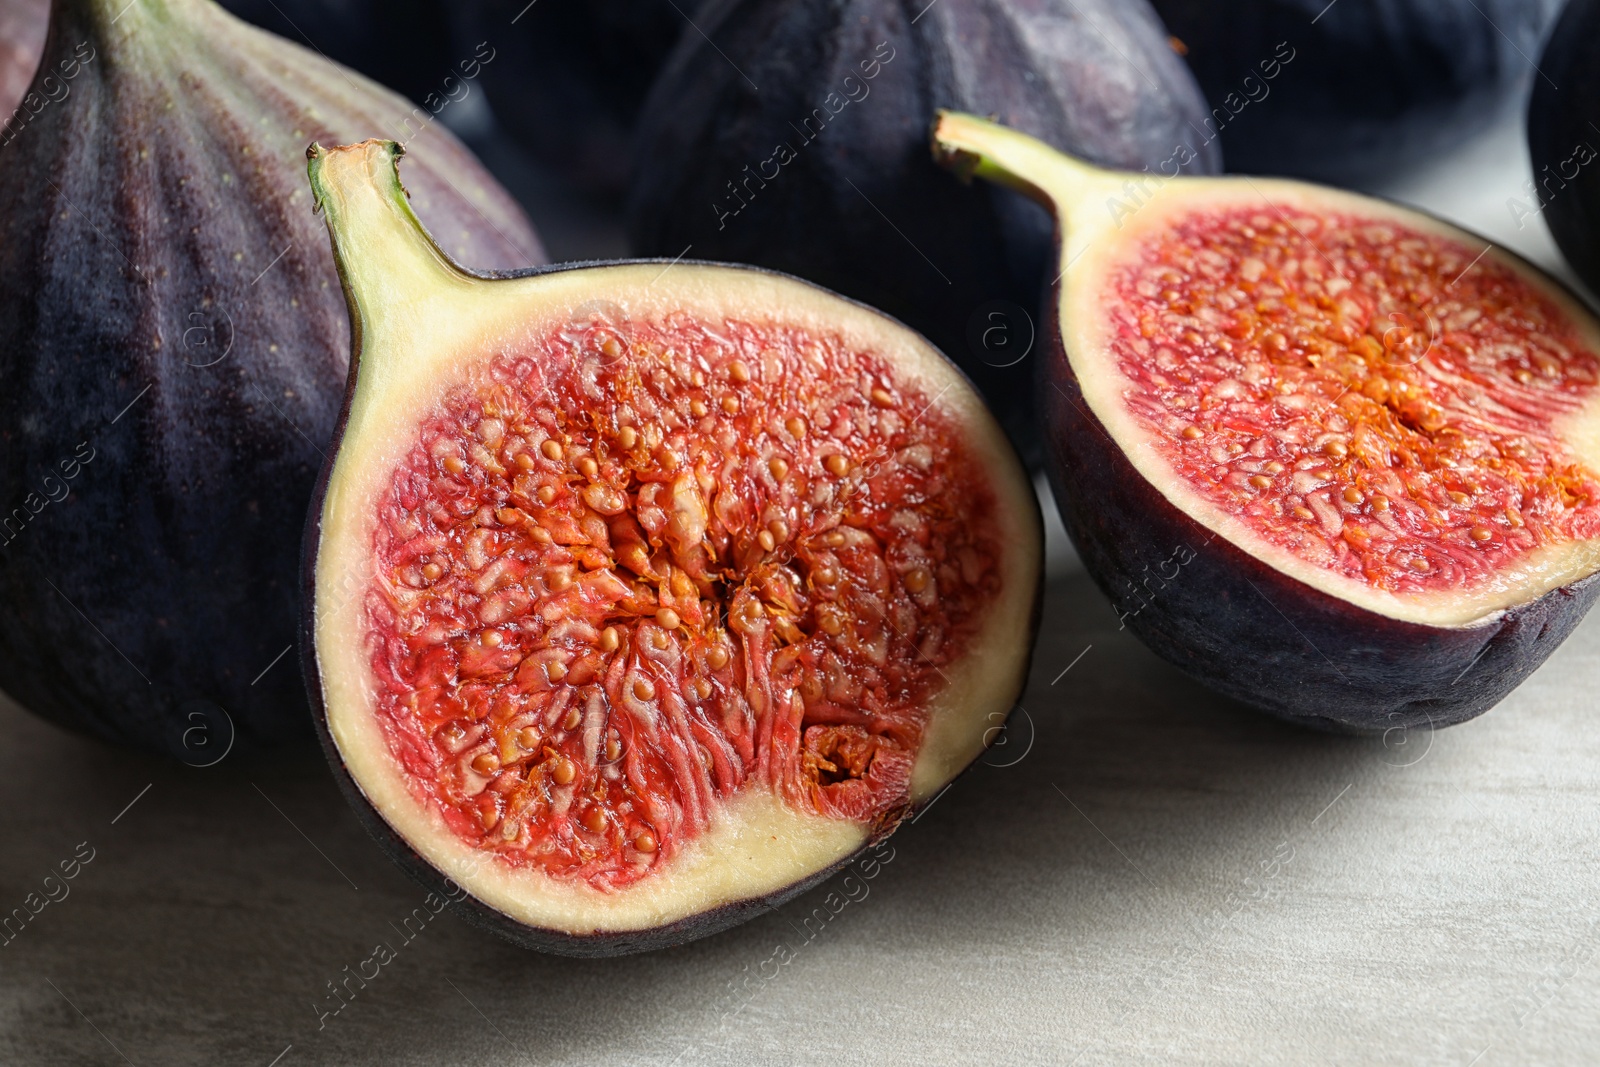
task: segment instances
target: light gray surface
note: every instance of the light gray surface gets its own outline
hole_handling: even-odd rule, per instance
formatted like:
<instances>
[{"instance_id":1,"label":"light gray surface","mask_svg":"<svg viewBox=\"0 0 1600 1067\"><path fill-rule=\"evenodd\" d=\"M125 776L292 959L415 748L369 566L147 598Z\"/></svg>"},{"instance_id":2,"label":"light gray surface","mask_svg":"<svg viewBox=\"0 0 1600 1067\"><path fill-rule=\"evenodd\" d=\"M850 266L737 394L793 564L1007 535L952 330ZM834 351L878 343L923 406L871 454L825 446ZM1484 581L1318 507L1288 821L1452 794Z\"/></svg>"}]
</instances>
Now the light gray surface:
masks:
<instances>
[{"instance_id":1,"label":"light gray surface","mask_svg":"<svg viewBox=\"0 0 1600 1067\"><path fill-rule=\"evenodd\" d=\"M1590 1064L1600 1059L1598 882L1600 736L1591 713L1600 684L1600 624L1586 623L1536 676L1487 717L1447 732L1363 740L1309 734L1237 709L1169 670L1129 637L1067 552L1057 552L1024 720L1007 748L959 782L922 819L892 838L893 857L866 880L835 883L730 933L680 949L618 961L571 961L522 953L444 913L407 944L396 928L424 900L359 830L320 763L195 770L118 754L55 730L0 702L0 911L18 907L82 841L96 851L69 887L0 951L0 1062L7 1064L255 1064L1019 1063ZM1517 181L1518 131L1508 126L1395 192L1491 231ZM399 951L374 980L319 1030L328 982L359 966L381 941ZM844 888L859 895L807 941L803 920ZM1511 232L1534 257L1550 261L1547 235Z\"/></svg>"},{"instance_id":2,"label":"light gray surface","mask_svg":"<svg viewBox=\"0 0 1600 1067\"><path fill-rule=\"evenodd\" d=\"M1035 736L959 781L922 819L892 838L893 856L808 943L802 920L825 902L826 888L722 936L648 957L578 962L526 954L443 914L406 945L393 927L424 899L366 840L320 766L196 771L124 757L0 708L1 902L15 905L84 839L97 850L62 902L51 904L0 953L0 1062L91 1064L132 1064L264 1064L329 1064L889 1062L1445 1064L1588 1063L1600 1045L1594 897L1600 805L1591 707L1600 677L1600 628L1586 624L1529 683L1483 720L1437 734L1362 740L1310 734L1237 709L1165 668L1130 637L1081 573L1052 582L1027 708ZM380 940L399 951L375 981L319 1030L325 983L369 956ZM762 967L786 943L794 959Z\"/></svg>"}]
</instances>

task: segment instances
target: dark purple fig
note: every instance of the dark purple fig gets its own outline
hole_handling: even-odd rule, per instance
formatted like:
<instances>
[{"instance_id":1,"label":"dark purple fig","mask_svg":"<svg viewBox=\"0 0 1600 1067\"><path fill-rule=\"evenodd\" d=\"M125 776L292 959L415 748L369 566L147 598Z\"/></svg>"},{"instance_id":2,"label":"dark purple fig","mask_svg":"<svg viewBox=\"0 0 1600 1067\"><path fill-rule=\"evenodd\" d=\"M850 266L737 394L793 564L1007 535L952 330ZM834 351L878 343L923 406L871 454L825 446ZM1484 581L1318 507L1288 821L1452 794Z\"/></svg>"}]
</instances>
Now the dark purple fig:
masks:
<instances>
[{"instance_id":1,"label":"dark purple fig","mask_svg":"<svg viewBox=\"0 0 1600 1067\"><path fill-rule=\"evenodd\" d=\"M987 120L947 113L935 129L935 149L951 167L1028 190L1053 206L1063 233L1058 280L1049 295L1040 386L1047 415L1048 466L1063 520L1084 562L1130 628L1159 654L1222 693L1300 723L1350 730L1444 727L1487 711L1538 666L1576 626L1600 590L1600 321L1555 280L1487 240L1407 208L1319 185L1262 178L1178 178L1162 181L1095 168Z\"/></svg>"},{"instance_id":2,"label":"dark purple fig","mask_svg":"<svg viewBox=\"0 0 1600 1067\"><path fill-rule=\"evenodd\" d=\"M697 5L689 0L587 0L543 0L531 6L526 0L468 0L457 9L458 36L465 41L485 41L494 49L494 60L483 65L482 83L499 124L543 164L588 192L608 200L620 200L627 187L634 127L647 92Z\"/></svg>"},{"instance_id":3,"label":"dark purple fig","mask_svg":"<svg viewBox=\"0 0 1600 1067\"><path fill-rule=\"evenodd\" d=\"M310 179L331 231L357 340L350 391L307 532L307 677L329 759L352 804L386 850L425 885L463 899L465 916L531 948L577 955L612 955L680 943L748 919L813 885L914 814L995 741L1026 679L1040 590L1041 532L1036 500L1020 463L971 384L925 340L888 317L799 280L754 268L685 261L600 263L488 279L441 256L407 205L390 141L314 152Z\"/></svg>"},{"instance_id":4,"label":"dark purple fig","mask_svg":"<svg viewBox=\"0 0 1600 1067\"><path fill-rule=\"evenodd\" d=\"M240 749L309 738L310 725L291 647L297 639L297 547L311 488L338 411L348 356L348 322L326 238L303 181L304 147L314 138L344 139L405 127L412 105L312 52L242 23L207 0L58 0L36 90L48 70L68 87L0 146L0 537L0 687L41 715L116 742L207 761L236 735ZM541 248L520 211L448 132L437 123L412 131L414 203L450 253L504 268L539 260Z\"/></svg>"},{"instance_id":5,"label":"dark purple fig","mask_svg":"<svg viewBox=\"0 0 1600 1067\"><path fill-rule=\"evenodd\" d=\"M38 64L48 25L50 0L0 0L0 120L4 120L20 105ZM5 126L0 124L0 143L6 139Z\"/></svg>"},{"instance_id":6,"label":"dark purple fig","mask_svg":"<svg viewBox=\"0 0 1600 1067\"><path fill-rule=\"evenodd\" d=\"M1535 82L1527 114L1528 142L1534 174L1517 196L1507 200L1507 206L1519 229L1530 224L1541 211L1550 231L1576 274L1593 292L1600 293L1600 165L1600 66L1594 62L1592 44L1600 30L1600 4L1592 0L1571 0L1561 16L1538 63L1545 76Z\"/></svg>"},{"instance_id":7,"label":"dark purple fig","mask_svg":"<svg viewBox=\"0 0 1600 1067\"><path fill-rule=\"evenodd\" d=\"M1536 76L1533 64L1545 35L1562 6L1559 0L1257 0L1151 0L1172 33L1180 40L1212 111L1204 121L1205 137L1219 137L1230 171L1277 174L1344 183L1370 180L1450 150L1512 105Z\"/></svg>"},{"instance_id":8,"label":"dark purple fig","mask_svg":"<svg viewBox=\"0 0 1600 1067\"><path fill-rule=\"evenodd\" d=\"M1104 164L1159 173L1214 172L1221 159L1198 131L1206 111L1198 90L1145 0L1047 0L1027 4L998 0L935 4L881 0L747 0L714 3L702 11L653 90L641 122L636 180L630 197L630 230L638 252L669 257L688 254L757 264L794 273L884 309L930 337L974 379L1024 453L1035 440L1031 360L1026 359L1050 246L1050 220L1035 207L984 188L958 188L927 159L926 130L937 107L954 107L996 116L1059 147Z\"/></svg>"}]
</instances>

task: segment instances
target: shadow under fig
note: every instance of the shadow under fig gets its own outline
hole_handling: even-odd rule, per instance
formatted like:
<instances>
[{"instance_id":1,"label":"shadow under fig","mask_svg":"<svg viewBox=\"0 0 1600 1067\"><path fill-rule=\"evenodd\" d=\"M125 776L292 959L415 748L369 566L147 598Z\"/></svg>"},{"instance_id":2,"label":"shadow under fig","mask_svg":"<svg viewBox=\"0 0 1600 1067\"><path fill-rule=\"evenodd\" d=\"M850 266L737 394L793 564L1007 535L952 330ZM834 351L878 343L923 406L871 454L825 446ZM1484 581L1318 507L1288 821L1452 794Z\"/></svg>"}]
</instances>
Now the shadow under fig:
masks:
<instances>
[{"instance_id":1,"label":"shadow under fig","mask_svg":"<svg viewBox=\"0 0 1600 1067\"><path fill-rule=\"evenodd\" d=\"M1081 571L1051 582L1030 685L1006 743L888 843L893 852L867 875L856 869L856 899L839 909L844 875L766 916L706 941L639 957L592 961L530 955L444 914L419 922L425 894L384 859L345 806L320 758L200 770L115 752L37 722L10 704L0 704L0 850L0 908L17 907L84 840L96 851L60 901L49 903L8 942L0 982L14 1013L0 1037L0 1061L62 1064L110 1052L85 1018L137 1063L267 1062L292 1043L296 1063L588 1060L604 1052L660 1062L753 1024L745 1005L769 1004L817 958L909 957L970 941L1006 951L1051 942L1070 964L1076 942L1138 946L1140 909L1201 909L1257 859L1305 826L1342 786L1384 757L1382 742L1305 732L1233 705L1190 682L1139 646ZM769 964L781 944L793 959ZM380 943L394 958L373 963Z\"/></svg>"}]
</instances>

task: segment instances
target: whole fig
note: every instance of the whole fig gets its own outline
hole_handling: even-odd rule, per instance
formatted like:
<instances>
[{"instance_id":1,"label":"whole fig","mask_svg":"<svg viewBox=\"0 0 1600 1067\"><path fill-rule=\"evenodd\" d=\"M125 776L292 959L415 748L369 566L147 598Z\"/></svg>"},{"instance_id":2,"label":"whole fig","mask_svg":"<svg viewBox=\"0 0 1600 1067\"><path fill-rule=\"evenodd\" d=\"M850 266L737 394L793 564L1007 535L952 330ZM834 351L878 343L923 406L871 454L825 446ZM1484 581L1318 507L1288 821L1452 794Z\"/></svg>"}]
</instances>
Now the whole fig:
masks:
<instances>
[{"instance_id":1,"label":"whole fig","mask_svg":"<svg viewBox=\"0 0 1600 1067\"><path fill-rule=\"evenodd\" d=\"M520 210L456 140L400 98L306 49L249 26L207 0L57 0L36 90L48 72L60 85L0 150L0 478L0 687L44 717L119 743L210 763L229 750L277 745L312 736L296 662L299 538L315 477L339 412L350 346L348 319L326 236L304 184L305 150L311 141L404 135L413 150L410 185L414 205L453 257L498 268L526 265L543 254Z\"/></svg>"},{"instance_id":2,"label":"whole fig","mask_svg":"<svg viewBox=\"0 0 1600 1067\"><path fill-rule=\"evenodd\" d=\"M950 107L996 116L1062 149L1103 164L1155 173L1213 173L1221 167L1216 142L1203 139L1203 97L1145 0L757 0L714 0L694 17L702 33L685 33L647 101L636 148L636 173L630 195L630 234L642 254L727 259L790 272L886 310L928 336L971 376L1027 458L1038 460L1032 359L1026 359L1050 252L1051 223L1045 213L1010 192L952 183L930 160L926 137L937 108Z\"/></svg>"}]
</instances>

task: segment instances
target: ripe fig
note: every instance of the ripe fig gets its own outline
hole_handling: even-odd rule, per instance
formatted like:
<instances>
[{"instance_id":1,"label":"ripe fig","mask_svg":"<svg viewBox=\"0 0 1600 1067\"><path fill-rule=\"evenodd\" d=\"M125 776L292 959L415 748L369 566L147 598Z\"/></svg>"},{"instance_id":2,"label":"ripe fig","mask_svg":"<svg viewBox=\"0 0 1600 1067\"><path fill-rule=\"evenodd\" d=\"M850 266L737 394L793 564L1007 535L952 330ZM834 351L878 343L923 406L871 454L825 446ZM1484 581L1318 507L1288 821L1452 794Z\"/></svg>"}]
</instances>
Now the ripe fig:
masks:
<instances>
[{"instance_id":1,"label":"ripe fig","mask_svg":"<svg viewBox=\"0 0 1600 1067\"><path fill-rule=\"evenodd\" d=\"M326 240L303 181L304 147L312 137L347 138L404 125L412 105L313 53L246 25L206 0L58 0L36 90L51 71L63 87L0 147L0 561L0 686L39 714L112 741L209 762L220 750L311 740L311 728L290 648L298 635L297 547L313 482L336 417L348 360L348 324ZM438 123L414 130L416 204L453 253L506 267L538 259L539 247L519 208Z\"/></svg>"},{"instance_id":2,"label":"ripe fig","mask_svg":"<svg viewBox=\"0 0 1600 1067\"><path fill-rule=\"evenodd\" d=\"M304 665L328 755L355 808L393 857L427 885L459 884L474 920L528 947L575 955L611 955L677 943L739 922L817 882L935 796L995 738L1023 685L1040 593L1041 523L1023 468L971 385L930 344L887 317L798 280L752 268L672 261L598 264L492 279L467 272L437 250L411 212L397 174L393 143L312 151L311 181L330 228L358 342L344 414L306 537L310 617Z\"/></svg>"},{"instance_id":3,"label":"ripe fig","mask_svg":"<svg viewBox=\"0 0 1600 1067\"><path fill-rule=\"evenodd\" d=\"M1061 276L1049 293L1042 381L1051 473L1063 520L1086 565L1133 631L1162 656L1223 693L1297 722L1358 730L1451 725L1489 709L1543 661L1595 600L1600 559L1600 325L1553 279L1482 238L1390 203L1299 182L1251 178L1156 179L1091 167L1018 132L966 115L942 114L934 131L935 151L947 165L1025 189L1053 207L1061 226Z\"/></svg>"},{"instance_id":4,"label":"ripe fig","mask_svg":"<svg viewBox=\"0 0 1600 1067\"><path fill-rule=\"evenodd\" d=\"M630 231L637 252L654 255L694 254L788 271L890 312L929 337L970 375L1031 463L1038 446L1029 348L1050 245L1049 219L1030 204L949 182L926 157L926 128L938 106L994 115L1057 146L1108 165L1172 174L1220 170L1217 146L1201 141L1204 101L1145 0L999 0L930 4L923 0L713 0L695 19L703 33L687 33L652 92L640 122L638 169L630 199Z\"/></svg>"},{"instance_id":5,"label":"ripe fig","mask_svg":"<svg viewBox=\"0 0 1600 1067\"><path fill-rule=\"evenodd\" d=\"M1517 197L1508 199L1508 207L1521 229L1541 210L1554 238L1578 277L1594 292L1600 292L1600 172L1595 163L1600 154L1600 71L1593 62L1591 43L1600 29L1600 4L1590 0L1571 0L1564 10L1538 63L1545 76L1536 80L1527 112L1528 140L1534 175Z\"/></svg>"},{"instance_id":6,"label":"ripe fig","mask_svg":"<svg viewBox=\"0 0 1600 1067\"><path fill-rule=\"evenodd\" d=\"M37 67L48 26L49 0L0 0L0 142L6 140L11 112L19 106Z\"/></svg>"},{"instance_id":7,"label":"ripe fig","mask_svg":"<svg viewBox=\"0 0 1600 1067\"><path fill-rule=\"evenodd\" d=\"M1204 121L1205 137L1218 137L1230 170L1348 183L1371 179L1445 152L1491 122L1537 78L1532 60L1563 4L1560 0L1265 0L1152 0L1158 13L1179 42L1212 110Z\"/></svg>"}]
</instances>

